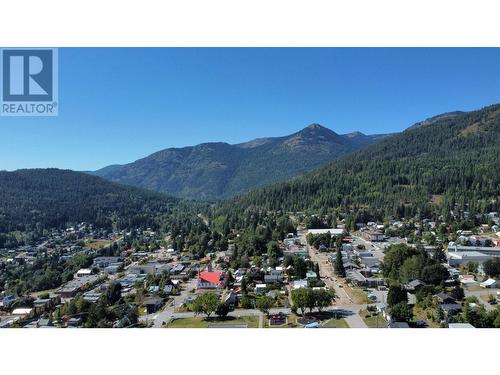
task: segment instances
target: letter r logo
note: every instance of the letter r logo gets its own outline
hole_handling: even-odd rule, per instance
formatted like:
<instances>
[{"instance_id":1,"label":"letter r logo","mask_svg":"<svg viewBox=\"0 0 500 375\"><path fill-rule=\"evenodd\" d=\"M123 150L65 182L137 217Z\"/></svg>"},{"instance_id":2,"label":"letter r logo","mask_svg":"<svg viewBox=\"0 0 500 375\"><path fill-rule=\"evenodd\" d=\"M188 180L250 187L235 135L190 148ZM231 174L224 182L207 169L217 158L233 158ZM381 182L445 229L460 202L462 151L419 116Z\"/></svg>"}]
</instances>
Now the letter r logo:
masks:
<instances>
[{"instance_id":1,"label":"letter r logo","mask_svg":"<svg viewBox=\"0 0 500 375\"><path fill-rule=\"evenodd\" d=\"M2 49L2 93L3 101L26 102L52 101L53 97L53 50L49 49L35 49L31 50L17 49Z\"/></svg>"}]
</instances>

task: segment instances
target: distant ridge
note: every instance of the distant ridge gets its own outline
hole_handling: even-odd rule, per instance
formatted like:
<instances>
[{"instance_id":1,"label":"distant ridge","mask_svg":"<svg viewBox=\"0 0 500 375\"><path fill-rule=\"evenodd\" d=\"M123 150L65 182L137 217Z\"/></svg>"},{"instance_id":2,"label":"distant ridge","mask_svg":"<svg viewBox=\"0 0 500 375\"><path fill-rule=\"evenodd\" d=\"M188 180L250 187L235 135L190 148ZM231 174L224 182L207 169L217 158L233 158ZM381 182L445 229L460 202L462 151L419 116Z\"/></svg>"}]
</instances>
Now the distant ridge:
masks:
<instances>
[{"instance_id":1,"label":"distant ridge","mask_svg":"<svg viewBox=\"0 0 500 375\"><path fill-rule=\"evenodd\" d=\"M465 113L466 112L460 111L451 111L453 112L448 112L438 115L429 118L420 122L418 122L407 128L410 129L433 124L439 121L440 120L448 118L452 118Z\"/></svg>"},{"instance_id":2,"label":"distant ridge","mask_svg":"<svg viewBox=\"0 0 500 375\"><path fill-rule=\"evenodd\" d=\"M287 136L260 138L234 145L221 142L205 143L190 147L165 149L131 163L123 165L111 165L91 173L112 181L165 193L180 197L196 199L221 199L245 192L260 186L299 175L384 138L386 135L367 135L357 132L341 135L319 124L314 123L297 132Z\"/></svg>"}]
</instances>

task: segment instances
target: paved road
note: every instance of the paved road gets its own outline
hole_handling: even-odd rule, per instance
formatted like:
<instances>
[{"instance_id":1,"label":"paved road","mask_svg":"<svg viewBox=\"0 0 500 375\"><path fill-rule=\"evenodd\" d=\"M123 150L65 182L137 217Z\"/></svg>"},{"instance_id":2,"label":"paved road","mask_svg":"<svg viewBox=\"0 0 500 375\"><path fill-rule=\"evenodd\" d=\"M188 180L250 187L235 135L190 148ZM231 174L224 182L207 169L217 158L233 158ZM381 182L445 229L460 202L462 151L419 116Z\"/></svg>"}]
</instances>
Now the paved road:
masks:
<instances>
[{"instance_id":1,"label":"paved road","mask_svg":"<svg viewBox=\"0 0 500 375\"><path fill-rule=\"evenodd\" d=\"M352 314L350 315L345 316L345 320L346 320L350 328L368 328L367 326L359 314L359 311L366 307L366 305L349 305L348 310L352 311Z\"/></svg>"},{"instance_id":2,"label":"paved road","mask_svg":"<svg viewBox=\"0 0 500 375\"><path fill-rule=\"evenodd\" d=\"M298 231L301 242L305 244L312 261L319 264L320 272L323 281L325 282L326 286L335 291L336 298L335 302L335 306L327 309L328 310L343 309L351 313L345 316L345 318L350 328L367 328L367 326L358 313L362 309L367 305L354 304L352 297L346 292L346 286L340 287L340 283L334 274L332 264L328 261L330 254L328 253L321 253L317 251L311 246L307 242L305 238L305 231Z\"/></svg>"},{"instance_id":3,"label":"paved road","mask_svg":"<svg viewBox=\"0 0 500 375\"><path fill-rule=\"evenodd\" d=\"M302 243L305 244L312 261L319 264L320 272L322 279L325 283L328 288L334 290L336 297L336 304L343 305L349 305L353 303L352 299L343 287L339 287L338 283L334 281L336 278L334 274L332 265L329 261L329 253L320 253L316 251L313 247L308 244L305 238L306 231L298 231L298 235Z\"/></svg>"}]
</instances>

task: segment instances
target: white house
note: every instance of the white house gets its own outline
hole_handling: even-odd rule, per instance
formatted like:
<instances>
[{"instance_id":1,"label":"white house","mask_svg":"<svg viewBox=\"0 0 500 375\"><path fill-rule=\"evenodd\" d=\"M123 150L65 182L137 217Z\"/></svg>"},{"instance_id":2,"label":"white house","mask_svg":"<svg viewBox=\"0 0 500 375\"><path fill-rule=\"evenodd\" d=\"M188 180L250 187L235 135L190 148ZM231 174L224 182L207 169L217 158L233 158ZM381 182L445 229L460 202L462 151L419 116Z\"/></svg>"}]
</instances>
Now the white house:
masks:
<instances>
[{"instance_id":1,"label":"white house","mask_svg":"<svg viewBox=\"0 0 500 375\"><path fill-rule=\"evenodd\" d=\"M496 281L493 279L490 278L485 281L481 283L480 284L481 287L486 288L494 288L496 285Z\"/></svg>"},{"instance_id":2,"label":"white house","mask_svg":"<svg viewBox=\"0 0 500 375\"><path fill-rule=\"evenodd\" d=\"M307 280L295 280L293 283L293 289L306 288L308 287L308 283Z\"/></svg>"},{"instance_id":3,"label":"white house","mask_svg":"<svg viewBox=\"0 0 500 375\"><path fill-rule=\"evenodd\" d=\"M80 277L89 276L92 274L92 270L91 269L87 269L83 268L79 270L78 270L76 274L76 277Z\"/></svg>"}]
</instances>

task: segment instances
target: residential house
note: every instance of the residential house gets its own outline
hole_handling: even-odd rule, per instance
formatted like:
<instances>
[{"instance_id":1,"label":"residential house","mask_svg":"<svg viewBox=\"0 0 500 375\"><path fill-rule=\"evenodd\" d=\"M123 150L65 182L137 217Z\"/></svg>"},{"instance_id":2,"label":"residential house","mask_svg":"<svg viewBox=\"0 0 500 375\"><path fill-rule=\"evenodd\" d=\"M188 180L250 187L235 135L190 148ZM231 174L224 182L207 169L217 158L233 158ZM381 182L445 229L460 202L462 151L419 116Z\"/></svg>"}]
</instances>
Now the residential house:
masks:
<instances>
[{"instance_id":1,"label":"residential house","mask_svg":"<svg viewBox=\"0 0 500 375\"><path fill-rule=\"evenodd\" d=\"M16 297L12 295L8 295L4 297L3 298L1 302L2 302L2 306L5 308L11 307L10 306L11 304L16 301Z\"/></svg>"},{"instance_id":2,"label":"residential house","mask_svg":"<svg viewBox=\"0 0 500 375\"><path fill-rule=\"evenodd\" d=\"M49 318L40 318L36 323L36 327L39 328L43 328L54 327L54 326L51 319Z\"/></svg>"},{"instance_id":3,"label":"residential house","mask_svg":"<svg viewBox=\"0 0 500 375\"><path fill-rule=\"evenodd\" d=\"M33 301L33 307L37 308L41 308L45 306L50 303L51 299L50 298L44 299L39 298Z\"/></svg>"},{"instance_id":4,"label":"residential house","mask_svg":"<svg viewBox=\"0 0 500 375\"><path fill-rule=\"evenodd\" d=\"M481 287L486 288L495 288L497 283L496 284L496 280L490 278L485 281L481 283L480 284Z\"/></svg>"},{"instance_id":5,"label":"residential house","mask_svg":"<svg viewBox=\"0 0 500 375\"><path fill-rule=\"evenodd\" d=\"M417 292L419 289L425 286L425 283L424 283L418 279L412 281L407 284L405 284L405 288L408 292L413 293Z\"/></svg>"},{"instance_id":6,"label":"residential house","mask_svg":"<svg viewBox=\"0 0 500 375\"><path fill-rule=\"evenodd\" d=\"M307 271L306 276L306 280L310 281L311 280L316 280L318 277L316 273L317 272L311 271Z\"/></svg>"},{"instance_id":7,"label":"residential house","mask_svg":"<svg viewBox=\"0 0 500 375\"><path fill-rule=\"evenodd\" d=\"M161 309L164 303L163 299L159 297L153 296L152 297L148 297L143 303L143 304L146 308L148 314L151 314L156 312Z\"/></svg>"},{"instance_id":8,"label":"residential house","mask_svg":"<svg viewBox=\"0 0 500 375\"><path fill-rule=\"evenodd\" d=\"M365 231L363 234L363 236L366 240L374 242L379 242L384 240L384 236L382 232L378 230L368 230L370 231Z\"/></svg>"},{"instance_id":9,"label":"residential house","mask_svg":"<svg viewBox=\"0 0 500 375\"><path fill-rule=\"evenodd\" d=\"M96 275L91 275L89 276L83 276L72 280L68 282L55 292L57 294L62 298L71 298L75 296L80 292L88 288L92 285L100 278Z\"/></svg>"},{"instance_id":10,"label":"residential house","mask_svg":"<svg viewBox=\"0 0 500 375\"><path fill-rule=\"evenodd\" d=\"M83 268L77 271L75 276L78 277L88 276L92 274L92 270L90 269Z\"/></svg>"},{"instance_id":11,"label":"residential house","mask_svg":"<svg viewBox=\"0 0 500 375\"><path fill-rule=\"evenodd\" d=\"M293 285L293 289L306 288L308 287L308 283L307 280L294 280Z\"/></svg>"},{"instance_id":12,"label":"residential house","mask_svg":"<svg viewBox=\"0 0 500 375\"><path fill-rule=\"evenodd\" d=\"M124 261L121 257L95 257L93 261L92 268L104 269L112 264L121 263Z\"/></svg>"},{"instance_id":13,"label":"residential house","mask_svg":"<svg viewBox=\"0 0 500 375\"><path fill-rule=\"evenodd\" d=\"M441 292L437 294L433 297L436 297L439 303L444 304L451 304L455 303L456 300L453 297L446 293L442 292Z\"/></svg>"},{"instance_id":14,"label":"residential house","mask_svg":"<svg viewBox=\"0 0 500 375\"><path fill-rule=\"evenodd\" d=\"M457 314L461 312L462 311L462 307L460 304L454 303L445 303L441 305L441 307L447 317L449 317Z\"/></svg>"},{"instance_id":15,"label":"residential house","mask_svg":"<svg viewBox=\"0 0 500 375\"><path fill-rule=\"evenodd\" d=\"M163 291L167 296L172 294L174 291L174 286L172 285L165 285L165 286L163 290Z\"/></svg>"},{"instance_id":16,"label":"residential house","mask_svg":"<svg viewBox=\"0 0 500 375\"><path fill-rule=\"evenodd\" d=\"M82 323L82 318L80 317L72 317L66 322L66 326L69 327L77 327L81 325Z\"/></svg>"}]
</instances>

